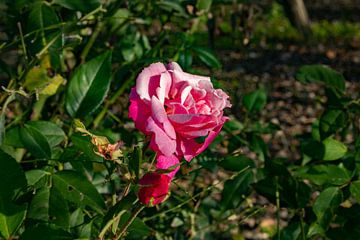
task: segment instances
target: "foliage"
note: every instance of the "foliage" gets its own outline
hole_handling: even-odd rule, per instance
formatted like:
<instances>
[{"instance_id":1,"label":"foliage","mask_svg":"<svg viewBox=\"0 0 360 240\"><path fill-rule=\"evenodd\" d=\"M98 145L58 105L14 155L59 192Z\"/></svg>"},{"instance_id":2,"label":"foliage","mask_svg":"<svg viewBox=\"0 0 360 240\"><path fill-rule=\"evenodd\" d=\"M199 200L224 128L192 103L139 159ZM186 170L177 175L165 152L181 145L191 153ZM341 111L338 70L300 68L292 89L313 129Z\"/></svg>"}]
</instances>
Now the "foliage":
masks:
<instances>
[{"instance_id":1,"label":"foliage","mask_svg":"<svg viewBox=\"0 0 360 240\"><path fill-rule=\"evenodd\" d=\"M323 65L308 65L300 68L296 77L302 84L319 84L325 88L326 98L322 103L323 111L312 126L312 134L297 137L301 143L301 160L295 162L272 156L265 135L274 135L278 129L285 127L259 121L259 116L269 100L264 86L236 98L241 104L243 115L237 120L234 116L224 125L224 130L208 150L189 163L182 161L183 170L177 174L172 193L166 201L157 207L143 209L137 198L139 178L152 169L155 156L148 150L146 139L134 127L128 117L128 95L137 75L142 68L155 61L176 61L189 72L199 72L199 66L206 67L213 72L221 69L222 63L211 48L212 43L204 44L203 29L210 28L212 23L209 12L219 13L219 4L228 7L235 1L170 1L166 0L136 1L63 0L43 1L8 0L0 3L0 20L6 38L0 37L0 84L2 88L0 94L0 239L115 239L123 237L127 239L166 239L169 235L175 239L196 239L243 238L232 234L248 217L262 215L268 206L276 207L277 228L272 233L276 239L360 239L358 224L360 201L360 147L359 128L360 96L352 96L347 92L345 79L342 74ZM220 31L248 40L248 29L245 25L240 33L225 21L220 24ZM272 22L284 21L290 29L288 21L283 19L277 6L269 12L273 17ZM280 228L280 209L286 209L289 214L287 225ZM264 205L252 205L250 199L260 197L267 199ZM245 146L251 154L245 155L237 150ZM290 38L298 38L293 28L288 34ZM253 1L238 1L246 7ZM234 13L233 18L237 21L239 16ZM356 31L349 25L349 32Z\"/></svg>"}]
</instances>

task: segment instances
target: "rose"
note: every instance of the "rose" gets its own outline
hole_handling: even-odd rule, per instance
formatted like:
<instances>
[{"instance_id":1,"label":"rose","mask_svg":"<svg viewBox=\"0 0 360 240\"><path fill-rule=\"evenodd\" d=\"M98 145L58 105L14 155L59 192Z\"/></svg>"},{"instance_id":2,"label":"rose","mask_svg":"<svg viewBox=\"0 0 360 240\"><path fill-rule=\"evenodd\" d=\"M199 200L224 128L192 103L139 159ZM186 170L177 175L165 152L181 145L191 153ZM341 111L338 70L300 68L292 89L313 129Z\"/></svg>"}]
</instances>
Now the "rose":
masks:
<instances>
[{"instance_id":1,"label":"rose","mask_svg":"<svg viewBox=\"0 0 360 240\"><path fill-rule=\"evenodd\" d=\"M138 197L140 202L144 204L149 206L153 206L158 204L162 202L167 198L169 189L169 186L171 179L170 177L164 174L157 173L155 172L151 172L153 173L148 173L143 176L139 181L139 186Z\"/></svg>"},{"instance_id":2,"label":"rose","mask_svg":"<svg viewBox=\"0 0 360 240\"><path fill-rule=\"evenodd\" d=\"M157 168L162 169L167 169L179 163L179 160L183 157L188 161L206 149L220 131L223 125L228 118L223 116L223 109L231 106L228 95L220 89L214 89L209 77L194 75L184 72L177 63L172 62L166 66L161 63L155 63L144 69L137 78L136 85L131 91L130 98L131 104L129 110L129 117L133 119L137 128L145 134L151 137L150 146L157 154ZM178 167L168 175L173 177L178 169ZM197 142L200 138L204 139L202 143Z\"/></svg>"}]
</instances>

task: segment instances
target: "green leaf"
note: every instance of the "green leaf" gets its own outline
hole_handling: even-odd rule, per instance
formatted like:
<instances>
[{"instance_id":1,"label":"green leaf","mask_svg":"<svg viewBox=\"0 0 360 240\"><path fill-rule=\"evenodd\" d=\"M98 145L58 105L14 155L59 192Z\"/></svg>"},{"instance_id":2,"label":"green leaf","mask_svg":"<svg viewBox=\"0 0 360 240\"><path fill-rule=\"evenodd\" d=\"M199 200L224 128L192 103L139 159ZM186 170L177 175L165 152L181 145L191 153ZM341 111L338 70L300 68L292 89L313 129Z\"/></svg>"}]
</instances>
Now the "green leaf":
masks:
<instances>
[{"instance_id":1,"label":"green leaf","mask_svg":"<svg viewBox=\"0 0 360 240\"><path fill-rule=\"evenodd\" d=\"M195 47L191 49L195 52L195 53L200 59L203 63L205 63L208 67L217 69L220 68L221 68L221 64L217 58L209 49L197 47L195 49Z\"/></svg>"},{"instance_id":2,"label":"green leaf","mask_svg":"<svg viewBox=\"0 0 360 240\"><path fill-rule=\"evenodd\" d=\"M315 140L309 139L311 140L306 140L302 142L301 146L302 152L313 159L315 159L319 160L323 159L325 152L325 147L323 143Z\"/></svg>"},{"instance_id":3,"label":"green leaf","mask_svg":"<svg viewBox=\"0 0 360 240\"><path fill-rule=\"evenodd\" d=\"M111 32L114 32L115 30L119 30L120 27L121 29L122 24L123 24L130 18L131 14L131 12L126 8L120 8L116 10L116 11L110 19L109 17L109 23L111 27Z\"/></svg>"},{"instance_id":4,"label":"green leaf","mask_svg":"<svg viewBox=\"0 0 360 240\"><path fill-rule=\"evenodd\" d=\"M265 160L268 155L268 151L267 146L262 137L256 134L251 133L249 137L248 135L250 145L250 149L256 153L259 157L261 161L265 161Z\"/></svg>"},{"instance_id":5,"label":"green leaf","mask_svg":"<svg viewBox=\"0 0 360 240\"><path fill-rule=\"evenodd\" d=\"M224 124L224 129L227 131L240 131L244 129L244 127L243 123L242 123L236 119L234 118L231 119Z\"/></svg>"},{"instance_id":6,"label":"green leaf","mask_svg":"<svg viewBox=\"0 0 360 240\"><path fill-rule=\"evenodd\" d=\"M341 158L346 154L347 150L347 149L346 145L332 138L328 138L324 140L323 143L325 147L325 151L324 155L323 160L327 160L329 161L336 160Z\"/></svg>"},{"instance_id":7,"label":"green leaf","mask_svg":"<svg viewBox=\"0 0 360 240\"><path fill-rule=\"evenodd\" d=\"M26 178L29 186L33 186L39 182L42 178L49 174L49 173L43 170L37 169L32 169L34 170L30 170L25 173Z\"/></svg>"},{"instance_id":8,"label":"green leaf","mask_svg":"<svg viewBox=\"0 0 360 240\"><path fill-rule=\"evenodd\" d=\"M178 2L174 1L167 0L163 0L158 2L157 1L158 6L166 11L170 12L174 12L174 15L177 15L185 18L188 17L188 16L184 9Z\"/></svg>"},{"instance_id":9,"label":"green leaf","mask_svg":"<svg viewBox=\"0 0 360 240\"><path fill-rule=\"evenodd\" d=\"M141 239L150 234L151 230L140 218L136 217L135 219L128 228L127 232L127 238L132 239ZM131 215L130 212L126 211L121 217L119 223L119 228L121 228L129 219Z\"/></svg>"},{"instance_id":10,"label":"green leaf","mask_svg":"<svg viewBox=\"0 0 360 240\"><path fill-rule=\"evenodd\" d=\"M49 226L42 225L38 225L26 229L24 233L22 234L21 239L24 240L35 240L33 239L40 240L70 240L74 239L72 235L66 231Z\"/></svg>"},{"instance_id":11,"label":"green leaf","mask_svg":"<svg viewBox=\"0 0 360 240\"><path fill-rule=\"evenodd\" d=\"M329 87L333 88L335 90L339 93L343 94L345 90L345 80L342 74L326 66L322 65L306 65L302 67L301 67L298 72L296 76L297 80L298 80L303 83L309 83L313 82L317 83L320 82L324 83Z\"/></svg>"},{"instance_id":12,"label":"green leaf","mask_svg":"<svg viewBox=\"0 0 360 240\"><path fill-rule=\"evenodd\" d=\"M84 64L80 65L76 70L69 83L66 94L65 103L65 107L68 112L72 117L81 116L85 116L95 111L100 105L103 101L106 95L110 85L111 77L111 52L109 51Z\"/></svg>"},{"instance_id":13,"label":"green leaf","mask_svg":"<svg viewBox=\"0 0 360 240\"><path fill-rule=\"evenodd\" d=\"M186 70L190 68L192 64L193 60L193 56L192 56L190 51L186 49L185 50L180 52L179 55L178 62L184 70Z\"/></svg>"},{"instance_id":14,"label":"green leaf","mask_svg":"<svg viewBox=\"0 0 360 240\"><path fill-rule=\"evenodd\" d=\"M297 180L288 173L283 173L276 177L272 176L268 176L265 178L255 183L254 187L257 192L267 198L272 202L276 204L276 190L278 189L280 201L281 206L295 209L302 208L306 206L309 200L311 191L310 187L301 181Z\"/></svg>"},{"instance_id":15,"label":"green leaf","mask_svg":"<svg viewBox=\"0 0 360 240\"><path fill-rule=\"evenodd\" d=\"M212 4L212 0L197 0L196 7L198 10L202 10L206 12L208 12L210 9Z\"/></svg>"},{"instance_id":16,"label":"green leaf","mask_svg":"<svg viewBox=\"0 0 360 240\"><path fill-rule=\"evenodd\" d=\"M66 8L77 11L85 12L89 12L100 6L100 1L98 0L53 0L54 5L55 4L58 4L65 8Z\"/></svg>"},{"instance_id":17,"label":"green leaf","mask_svg":"<svg viewBox=\"0 0 360 240\"><path fill-rule=\"evenodd\" d=\"M350 186L350 189L351 195L359 204L360 202L360 180L359 180L352 182Z\"/></svg>"},{"instance_id":18,"label":"green leaf","mask_svg":"<svg viewBox=\"0 0 360 240\"><path fill-rule=\"evenodd\" d=\"M20 136L23 144L26 149L34 156L40 158L47 158L47 159L51 158L51 151L50 146L45 136L40 132L34 128L29 125L25 124L23 128L20 129Z\"/></svg>"},{"instance_id":19,"label":"green leaf","mask_svg":"<svg viewBox=\"0 0 360 240\"><path fill-rule=\"evenodd\" d=\"M322 139L324 139L329 136L346 126L347 126L347 115L344 111L340 110L326 110L322 115L320 119L320 124L319 126L320 132Z\"/></svg>"},{"instance_id":20,"label":"green leaf","mask_svg":"<svg viewBox=\"0 0 360 240\"><path fill-rule=\"evenodd\" d=\"M142 150L140 146L136 146L133 151L132 157L129 160L128 167L129 165L129 170L132 176L136 181L139 179L139 175L140 165L142 161Z\"/></svg>"},{"instance_id":21,"label":"green leaf","mask_svg":"<svg viewBox=\"0 0 360 240\"><path fill-rule=\"evenodd\" d=\"M16 161L16 160L11 157L0 149L0 196L4 198L11 198L19 189L24 188L27 184L24 172L20 166Z\"/></svg>"},{"instance_id":22,"label":"green leaf","mask_svg":"<svg viewBox=\"0 0 360 240\"><path fill-rule=\"evenodd\" d=\"M345 168L338 166L327 164L329 165L318 165L310 167L305 173L302 173L298 175L304 179L307 179L319 186L327 185L331 184L332 185L336 185L340 186L347 183L351 180L351 176Z\"/></svg>"},{"instance_id":23,"label":"green leaf","mask_svg":"<svg viewBox=\"0 0 360 240\"><path fill-rule=\"evenodd\" d=\"M54 147L61 143L61 142L65 140L66 136L63 130L57 125L51 122L47 121L32 121L27 123L30 126L34 128L43 134L46 138L51 147Z\"/></svg>"},{"instance_id":24,"label":"green leaf","mask_svg":"<svg viewBox=\"0 0 360 240\"><path fill-rule=\"evenodd\" d=\"M103 229L105 225L110 223L111 221L114 227L114 224L117 229L119 221L119 220L125 212L131 209L137 199L137 196L132 192L131 192L123 198L110 208L103 219L102 226Z\"/></svg>"},{"instance_id":25,"label":"green leaf","mask_svg":"<svg viewBox=\"0 0 360 240\"><path fill-rule=\"evenodd\" d=\"M343 195L339 187L329 187L320 193L320 194L317 198L313 206L313 210L318 220L318 221L323 228L326 229L332 218L334 214L335 209L338 208L343 199Z\"/></svg>"},{"instance_id":26,"label":"green leaf","mask_svg":"<svg viewBox=\"0 0 360 240\"><path fill-rule=\"evenodd\" d=\"M12 128L7 131L5 136L4 143L6 145L12 146L16 148L24 148L24 146L21 139L20 134L20 127L17 126Z\"/></svg>"},{"instance_id":27,"label":"green leaf","mask_svg":"<svg viewBox=\"0 0 360 240\"><path fill-rule=\"evenodd\" d=\"M66 230L69 226L69 220L70 218L68 205L64 198L59 192L59 191L54 188L45 187L38 190L32 200L30 205L28 214L28 218L44 221L54 224Z\"/></svg>"},{"instance_id":28,"label":"green leaf","mask_svg":"<svg viewBox=\"0 0 360 240\"><path fill-rule=\"evenodd\" d=\"M237 208L242 201L251 193L251 184L253 181L253 175L252 171L246 171L246 172L237 176L233 179L231 179L227 180L224 184L224 188L222 192L222 196L220 204L221 205L223 209L228 209Z\"/></svg>"},{"instance_id":29,"label":"green leaf","mask_svg":"<svg viewBox=\"0 0 360 240\"><path fill-rule=\"evenodd\" d=\"M61 32L59 24L59 19L53 7L51 7L43 1L39 1L31 5L30 9L31 9L26 22L26 33L34 33L25 38L25 43L28 51L33 55L37 54L50 42L54 42L49 46L48 51L50 57L51 62L59 62L60 54L61 51L59 49L62 45ZM39 79L33 78L34 82L27 80L25 82L24 87L32 89L38 87L38 84L42 85L47 78L44 74ZM54 28L54 26L59 26L59 28ZM44 72L40 73L43 74Z\"/></svg>"},{"instance_id":30,"label":"green leaf","mask_svg":"<svg viewBox=\"0 0 360 240\"><path fill-rule=\"evenodd\" d=\"M61 194L64 198L72 202L73 202L79 206L90 206L99 213L103 214L103 209L105 208L105 204L102 196L98 193L96 189L87 178L77 172L69 170L61 171L53 175L53 182L54 186Z\"/></svg>"},{"instance_id":31,"label":"green leaf","mask_svg":"<svg viewBox=\"0 0 360 240\"><path fill-rule=\"evenodd\" d=\"M247 167L254 168L255 166L254 161L249 158L243 155L239 155L241 156L231 156L227 157L222 161L219 163L219 167L220 166L226 170L239 172L240 171Z\"/></svg>"},{"instance_id":32,"label":"green leaf","mask_svg":"<svg viewBox=\"0 0 360 240\"><path fill-rule=\"evenodd\" d=\"M31 7L31 11L28 18L27 24L27 28L28 32L41 30L44 31L44 28L54 25L56 25L59 21L59 19L54 10L49 6L41 1L40 1L36 3Z\"/></svg>"},{"instance_id":33,"label":"green leaf","mask_svg":"<svg viewBox=\"0 0 360 240\"><path fill-rule=\"evenodd\" d=\"M87 161L99 162L103 162L103 158L96 154L95 154L94 150L94 146L91 142L90 138L86 136L84 136L78 133L76 133L71 136L71 140L75 147L75 148L84 153L85 157ZM74 157L79 156L78 151L73 152L69 150L69 152L65 150L64 155L65 155L63 160L70 161L75 161ZM66 157L66 154L70 154L70 157ZM69 148L66 149L70 150Z\"/></svg>"},{"instance_id":34,"label":"green leaf","mask_svg":"<svg viewBox=\"0 0 360 240\"><path fill-rule=\"evenodd\" d=\"M5 137L5 114L0 114L0 147L4 141Z\"/></svg>"},{"instance_id":35,"label":"green leaf","mask_svg":"<svg viewBox=\"0 0 360 240\"><path fill-rule=\"evenodd\" d=\"M0 236L4 237L6 239L12 239L12 236L14 236L24 220L25 220L27 206L26 204L20 205L16 205L11 202L7 199L4 199L0 194Z\"/></svg>"},{"instance_id":36,"label":"green leaf","mask_svg":"<svg viewBox=\"0 0 360 240\"><path fill-rule=\"evenodd\" d=\"M82 224L83 224L84 220L84 214L82 209L80 208L76 209L70 216L70 218L69 223L71 228L73 228Z\"/></svg>"},{"instance_id":37,"label":"green leaf","mask_svg":"<svg viewBox=\"0 0 360 240\"><path fill-rule=\"evenodd\" d=\"M295 240L299 239L299 236L301 236L301 223L297 221L296 222L292 222L281 231L281 240Z\"/></svg>"},{"instance_id":38,"label":"green leaf","mask_svg":"<svg viewBox=\"0 0 360 240\"><path fill-rule=\"evenodd\" d=\"M243 98L243 103L245 108L250 112L257 112L259 111L266 105L267 97L266 91L262 88L259 89L245 95Z\"/></svg>"}]
</instances>

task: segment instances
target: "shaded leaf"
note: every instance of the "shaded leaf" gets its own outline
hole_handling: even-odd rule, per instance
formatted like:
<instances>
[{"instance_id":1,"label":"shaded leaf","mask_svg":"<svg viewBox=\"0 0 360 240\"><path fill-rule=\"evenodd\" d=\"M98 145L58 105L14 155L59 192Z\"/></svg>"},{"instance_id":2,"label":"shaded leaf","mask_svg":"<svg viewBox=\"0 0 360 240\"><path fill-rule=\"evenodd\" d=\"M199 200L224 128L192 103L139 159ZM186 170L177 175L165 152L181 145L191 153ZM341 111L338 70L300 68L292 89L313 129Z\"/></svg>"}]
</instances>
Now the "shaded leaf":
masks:
<instances>
[{"instance_id":1,"label":"shaded leaf","mask_svg":"<svg viewBox=\"0 0 360 240\"><path fill-rule=\"evenodd\" d=\"M351 180L351 176L345 168L334 165L318 165L310 167L305 173L298 175L300 176L304 179L308 179L309 180L317 185L321 186L326 184L329 185L329 184L334 185L338 185L340 186L347 183Z\"/></svg>"},{"instance_id":2,"label":"shaded leaf","mask_svg":"<svg viewBox=\"0 0 360 240\"><path fill-rule=\"evenodd\" d=\"M350 188L351 196L356 199L357 202L360 203L360 180L356 180L358 181L355 181L351 183Z\"/></svg>"},{"instance_id":3,"label":"shaded leaf","mask_svg":"<svg viewBox=\"0 0 360 240\"><path fill-rule=\"evenodd\" d=\"M59 229L54 228L50 226L41 225L37 225L26 229L24 233L22 234L21 239L26 240L32 240L36 239L37 240L70 240L74 239L69 232Z\"/></svg>"},{"instance_id":4,"label":"shaded leaf","mask_svg":"<svg viewBox=\"0 0 360 240\"><path fill-rule=\"evenodd\" d=\"M18 230L22 223L25 219L27 204L20 205L16 205L11 202L7 199L4 199L0 194L0 236L2 236L6 239L11 239L11 237L15 235L17 230Z\"/></svg>"},{"instance_id":5,"label":"shaded leaf","mask_svg":"<svg viewBox=\"0 0 360 240\"><path fill-rule=\"evenodd\" d=\"M313 159L319 160L323 159L325 152L325 147L323 143L315 140L309 139L311 140L306 140L302 142L301 146L302 152L308 156Z\"/></svg>"},{"instance_id":6,"label":"shaded leaf","mask_svg":"<svg viewBox=\"0 0 360 240\"><path fill-rule=\"evenodd\" d=\"M139 239L149 235L151 231L151 228L146 225L140 218L136 217L135 219L128 228L127 232L127 238L130 239ZM126 222L127 222L131 215L128 211L124 213L120 219L119 224L120 229Z\"/></svg>"},{"instance_id":7,"label":"shaded leaf","mask_svg":"<svg viewBox=\"0 0 360 240\"><path fill-rule=\"evenodd\" d=\"M319 128L322 139L324 139L329 136L335 133L339 130L340 130L347 125L347 116L345 112L341 110L326 110L322 115L320 119L320 121Z\"/></svg>"},{"instance_id":8,"label":"shaded leaf","mask_svg":"<svg viewBox=\"0 0 360 240\"><path fill-rule=\"evenodd\" d=\"M20 127L14 127L6 131L4 142L5 146L6 145L12 146L18 148L24 148L24 144L22 142L20 135Z\"/></svg>"},{"instance_id":9,"label":"shaded leaf","mask_svg":"<svg viewBox=\"0 0 360 240\"><path fill-rule=\"evenodd\" d=\"M222 161L219 163L219 167L220 166L226 170L233 171L240 171L245 168L248 167L252 168L255 167L255 163L249 158L243 155L239 155L241 156L233 156L227 157Z\"/></svg>"},{"instance_id":10,"label":"shaded leaf","mask_svg":"<svg viewBox=\"0 0 360 240\"><path fill-rule=\"evenodd\" d=\"M62 45L61 34L59 23L59 19L53 7L50 6L43 1L35 1L31 6L31 10L28 16L27 21L26 27L27 33L33 33L27 38L25 40L26 45L29 52L34 55L39 53L49 42L54 42L48 47L48 52L50 57L48 62L50 66L50 59L52 63L56 63L57 68L60 64L60 58L59 49ZM37 79L33 78L35 84L31 84L27 79L25 86L34 89L39 87L38 84L43 85L45 78L42 78ZM59 26L59 28L54 28L54 26ZM48 66L44 68L45 70Z\"/></svg>"},{"instance_id":11,"label":"shaded leaf","mask_svg":"<svg viewBox=\"0 0 360 240\"><path fill-rule=\"evenodd\" d=\"M251 184L253 181L253 175L252 171L246 171L246 172L237 176L233 179L231 179L227 180L224 184L224 188L222 192L222 196L220 204L224 209L230 209L238 207L241 202L251 193Z\"/></svg>"},{"instance_id":12,"label":"shaded leaf","mask_svg":"<svg viewBox=\"0 0 360 240\"><path fill-rule=\"evenodd\" d=\"M4 141L5 137L5 114L1 114L0 112L0 147Z\"/></svg>"},{"instance_id":13,"label":"shaded leaf","mask_svg":"<svg viewBox=\"0 0 360 240\"><path fill-rule=\"evenodd\" d=\"M4 152L0 149L0 196L4 198L11 198L19 189L24 188L27 184L26 180L25 175L21 167L16 161L16 160Z\"/></svg>"},{"instance_id":14,"label":"shaded leaf","mask_svg":"<svg viewBox=\"0 0 360 240\"><path fill-rule=\"evenodd\" d=\"M116 217L118 215L124 210L128 210L133 206L135 201L137 198L137 196L131 192L129 194L124 197L113 206L111 207L103 219L102 226L103 227L110 221Z\"/></svg>"},{"instance_id":15,"label":"shaded leaf","mask_svg":"<svg viewBox=\"0 0 360 240\"><path fill-rule=\"evenodd\" d=\"M243 103L246 109L250 112L255 112L259 111L266 105L267 97L266 91L263 89L261 88L245 95L243 98Z\"/></svg>"},{"instance_id":16,"label":"shaded leaf","mask_svg":"<svg viewBox=\"0 0 360 240\"><path fill-rule=\"evenodd\" d=\"M91 142L90 138L77 133L71 136L71 140L75 147L75 149L73 149L67 148L64 152L62 159L67 161L71 161L78 160L75 158L79 157L79 151L83 152L85 156L81 157L83 159L87 161L102 162L103 162L103 158L96 154L94 150L94 146ZM66 151L66 150L70 150L71 151ZM70 155L65 155L68 154Z\"/></svg>"},{"instance_id":17,"label":"shaded leaf","mask_svg":"<svg viewBox=\"0 0 360 240\"><path fill-rule=\"evenodd\" d=\"M29 125L25 124L23 128L20 128L20 134L21 140L25 148L34 156L40 158L51 158L51 151L50 146L45 136L40 132L34 128Z\"/></svg>"},{"instance_id":18,"label":"shaded leaf","mask_svg":"<svg viewBox=\"0 0 360 240\"><path fill-rule=\"evenodd\" d=\"M212 4L212 0L198 0L196 4L196 8L199 10L202 10L206 12L210 10Z\"/></svg>"},{"instance_id":19,"label":"shaded leaf","mask_svg":"<svg viewBox=\"0 0 360 240\"><path fill-rule=\"evenodd\" d=\"M63 228L66 229L69 227L69 208L67 203L61 194L54 188L45 187L38 190L32 200L29 208L28 217L34 219L51 223Z\"/></svg>"},{"instance_id":20,"label":"shaded leaf","mask_svg":"<svg viewBox=\"0 0 360 240\"><path fill-rule=\"evenodd\" d=\"M214 54L209 50L205 48L195 47L197 48L193 48L193 50L203 63L205 63L208 67L218 69L216 68L221 68L221 64L220 62Z\"/></svg>"},{"instance_id":21,"label":"shaded leaf","mask_svg":"<svg viewBox=\"0 0 360 240\"><path fill-rule=\"evenodd\" d=\"M49 173L43 170L37 169L32 169L34 170L30 170L25 173L26 178L29 186L32 186L36 184L44 177L49 174Z\"/></svg>"},{"instance_id":22,"label":"shaded leaf","mask_svg":"<svg viewBox=\"0 0 360 240\"><path fill-rule=\"evenodd\" d=\"M158 6L166 11L170 12L174 12L174 14L183 17L187 17L188 15L186 13L184 8L177 2L175 1L164 0L157 2Z\"/></svg>"},{"instance_id":23,"label":"shaded leaf","mask_svg":"<svg viewBox=\"0 0 360 240\"><path fill-rule=\"evenodd\" d=\"M55 4L58 4L65 8L67 8L73 10L84 12L89 12L100 6L100 1L98 0L53 0L54 5Z\"/></svg>"},{"instance_id":24,"label":"shaded leaf","mask_svg":"<svg viewBox=\"0 0 360 240\"><path fill-rule=\"evenodd\" d=\"M326 84L327 86L337 90L338 93L344 93L345 89L345 80L343 76L338 72L326 66L322 65L305 65L300 68L296 76L297 80L298 80L304 83L313 82L321 82Z\"/></svg>"},{"instance_id":25,"label":"shaded leaf","mask_svg":"<svg viewBox=\"0 0 360 240\"><path fill-rule=\"evenodd\" d=\"M142 151L141 147L137 146L135 147L134 148L133 153L131 159L129 159L129 162L128 167L129 165L129 170L132 176L136 181L139 179L139 175L140 165L142 161Z\"/></svg>"},{"instance_id":26,"label":"shaded leaf","mask_svg":"<svg viewBox=\"0 0 360 240\"><path fill-rule=\"evenodd\" d=\"M105 208L105 204L103 199L101 195L97 191L93 184L91 184L87 178L80 174L74 171L68 170L58 172L53 175L53 182L54 186L61 194L64 198L72 202L73 202L79 206L90 206L99 213L103 213L103 209Z\"/></svg>"},{"instance_id":27,"label":"shaded leaf","mask_svg":"<svg viewBox=\"0 0 360 240\"><path fill-rule=\"evenodd\" d=\"M63 141L65 140L66 136L63 130L57 125L51 122L47 121L32 121L27 123L30 126L34 128L43 134L46 138L51 147L57 146L59 144Z\"/></svg>"},{"instance_id":28,"label":"shaded leaf","mask_svg":"<svg viewBox=\"0 0 360 240\"><path fill-rule=\"evenodd\" d=\"M343 195L341 191L338 187L329 187L320 193L320 194L317 198L313 206L313 210L316 216L321 227L321 228L326 229L331 221L334 214L335 209L338 208L343 199Z\"/></svg>"}]
</instances>

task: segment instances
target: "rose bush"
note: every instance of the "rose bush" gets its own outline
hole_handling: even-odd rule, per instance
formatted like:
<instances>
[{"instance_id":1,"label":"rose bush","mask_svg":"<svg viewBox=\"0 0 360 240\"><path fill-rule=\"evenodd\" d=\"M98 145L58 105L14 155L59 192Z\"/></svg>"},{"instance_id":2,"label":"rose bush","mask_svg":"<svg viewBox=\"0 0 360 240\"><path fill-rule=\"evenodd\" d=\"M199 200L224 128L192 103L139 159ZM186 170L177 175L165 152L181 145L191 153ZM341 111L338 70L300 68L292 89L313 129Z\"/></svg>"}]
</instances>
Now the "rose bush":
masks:
<instances>
[{"instance_id":1,"label":"rose bush","mask_svg":"<svg viewBox=\"0 0 360 240\"><path fill-rule=\"evenodd\" d=\"M144 204L149 206L153 206L158 204L164 201L166 198L168 194L170 182L171 178L167 175L154 172L152 173L148 173L143 176L139 181L139 189L138 193L139 201Z\"/></svg>"},{"instance_id":2,"label":"rose bush","mask_svg":"<svg viewBox=\"0 0 360 240\"><path fill-rule=\"evenodd\" d=\"M136 127L146 135L150 137L150 146L157 154L157 162L156 167L160 169L167 169L178 164L182 157L189 161L204 150L210 144L220 131L223 125L228 118L223 115L223 109L231 106L228 95L220 89L214 89L209 77L194 75L184 72L177 63L173 62L167 65L160 63L155 63L144 69L137 78L136 85L131 91L130 98L131 104L129 110L129 117L133 119ZM173 177L178 169L178 166L168 176ZM204 138L203 142L199 143L198 138Z\"/></svg>"}]
</instances>

